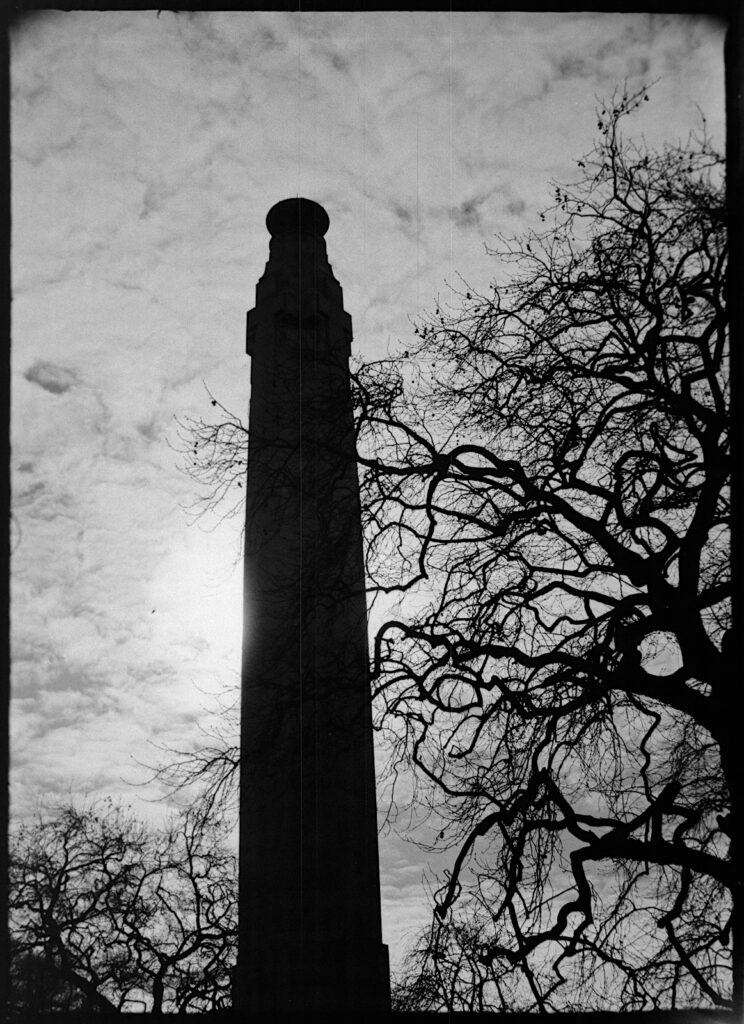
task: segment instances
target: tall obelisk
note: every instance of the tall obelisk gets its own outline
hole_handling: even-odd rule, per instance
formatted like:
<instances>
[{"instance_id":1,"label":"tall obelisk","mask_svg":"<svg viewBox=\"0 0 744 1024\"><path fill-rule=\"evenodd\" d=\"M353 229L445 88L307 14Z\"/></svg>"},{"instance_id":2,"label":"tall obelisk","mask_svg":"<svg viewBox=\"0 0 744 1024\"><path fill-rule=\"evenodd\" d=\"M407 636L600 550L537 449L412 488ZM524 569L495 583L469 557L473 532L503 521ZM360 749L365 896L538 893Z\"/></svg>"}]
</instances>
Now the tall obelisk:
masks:
<instances>
[{"instance_id":1,"label":"tall obelisk","mask_svg":"<svg viewBox=\"0 0 744 1024\"><path fill-rule=\"evenodd\" d=\"M235 996L240 1010L262 1013L383 1011L389 1007L388 958L381 934L374 758L369 696L366 609L358 486L348 364L352 325L326 254L327 215L320 205L305 199L288 199L271 208L266 223L271 236L269 261L256 289L256 306L248 315L247 350L252 358L246 508L240 800L240 936Z\"/></svg>"}]
</instances>

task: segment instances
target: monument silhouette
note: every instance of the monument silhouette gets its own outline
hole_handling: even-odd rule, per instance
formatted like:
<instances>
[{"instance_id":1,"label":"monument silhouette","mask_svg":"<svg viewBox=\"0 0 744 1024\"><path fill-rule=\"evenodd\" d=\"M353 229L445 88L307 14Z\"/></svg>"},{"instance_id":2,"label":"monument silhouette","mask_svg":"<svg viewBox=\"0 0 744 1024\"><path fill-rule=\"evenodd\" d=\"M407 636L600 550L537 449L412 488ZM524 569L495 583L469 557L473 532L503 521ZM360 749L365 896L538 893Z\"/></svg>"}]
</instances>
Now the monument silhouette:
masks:
<instances>
[{"instance_id":1,"label":"monument silhouette","mask_svg":"<svg viewBox=\"0 0 744 1024\"><path fill-rule=\"evenodd\" d=\"M240 797L240 929L235 998L239 1010L256 1013L384 1011L390 1007L388 958L381 934L374 756L368 678L367 622L359 499L348 363L352 337L351 318L343 308L342 292L328 261L324 236L330 222L322 206L300 197L280 202L269 211L270 253L247 324L247 350L252 358L246 505Z\"/></svg>"}]
</instances>

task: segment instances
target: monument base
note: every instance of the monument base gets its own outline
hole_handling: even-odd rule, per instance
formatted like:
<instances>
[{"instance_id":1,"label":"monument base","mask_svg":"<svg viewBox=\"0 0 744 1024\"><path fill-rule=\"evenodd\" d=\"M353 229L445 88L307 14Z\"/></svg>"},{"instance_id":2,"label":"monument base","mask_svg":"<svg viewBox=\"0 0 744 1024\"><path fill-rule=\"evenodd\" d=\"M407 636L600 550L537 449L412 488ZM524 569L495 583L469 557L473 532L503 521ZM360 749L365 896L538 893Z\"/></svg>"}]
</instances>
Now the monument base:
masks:
<instances>
[{"instance_id":1,"label":"monument base","mask_svg":"<svg viewBox=\"0 0 744 1024\"><path fill-rule=\"evenodd\" d=\"M363 943L321 943L308 950L290 947L264 947L252 957L245 971L240 964L236 967L235 982L236 1002L241 1013L272 1015L301 1014L378 1014L390 1011L388 947L383 944Z\"/></svg>"}]
</instances>

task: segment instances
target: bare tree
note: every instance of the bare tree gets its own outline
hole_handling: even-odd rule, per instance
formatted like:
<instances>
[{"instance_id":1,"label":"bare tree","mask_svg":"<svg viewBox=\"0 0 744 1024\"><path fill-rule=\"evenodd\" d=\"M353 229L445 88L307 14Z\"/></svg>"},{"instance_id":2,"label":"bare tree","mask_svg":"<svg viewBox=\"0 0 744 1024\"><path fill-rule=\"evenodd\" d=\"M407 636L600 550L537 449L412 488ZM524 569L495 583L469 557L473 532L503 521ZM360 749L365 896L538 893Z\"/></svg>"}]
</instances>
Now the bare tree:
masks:
<instances>
[{"instance_id":1,"label":"bare tree","mask_svg":"<svg viewBox=\"0 0 744 1024\"><path fill-rule=\"evenodd\" d=\"M555 187L555 204L542 215L546 230L506 240L494 252L504 277L485 295L464 287L416 325L417 341L404 358L363 366L356 379L367 568L373 591L404 591L400 610L377 630L373 655L378 727L386 733L397 766L410 766L419 781L417 800L427 802L456 853L434 907L440 927L422 967L422 978L452 950L452 928L477 927L477 953L458 974L461 987L498 1007L500 987L509 986L511 1008L731 1006L733 942L743 947L734 843L741 851L735 686L727 652L730 596L725 281L726 239L721 160L703 133L657 152L623 139L620 122L648 99L642 91L601 108L598 144L580 162L577 182Z\"/></svg>"},{"instance_id":2,"label":"bare tree","mask_svg":"<svg viewBox=\"0 0 744 1024\"><path fill-rule=\"evenodd\" d=\"M40 953L20 950L17 940L11 937L8 961L9 971L9 998L7 1004L13 1016L22 1016L35 1020L41 1014L53 1011L69 1012L85 1011L89 1004L84 994L75 986L69 983L57 968L53 960Z\"/></svg>"},{"instance_id":3,"label":"bare tree","mask_svg":"<svg viewBox=\"0 0 744 1024\"><path fill-rule=\"evenodd\" d=\"M199 484L200 492L185 510L195 520L204 520L210 514L220 521L244 513L244 493L248 448L248 433L246 425L216 398L205 384L205 390L219 418L217 422L197 417L176 418L177 429L174 442L170 445L181 458L179 466L182 472Z\"/></svg>"},{"instance_id":4,"label":"bare tree","mask_svg":"<svg viewBox=\"0 0 744 1024\"><path fill-rule=\"evenodd\" d=\"M373 668L376 723L391 753L387 777L414 779L414 803L428 815L429 845L452 849L452 863L436 896L432 932L413 954L398 999L408 1008L591 1009L742 1005L743 910L740 901L744 822L730 615L725 202L722 161L704 131L657 151L623 137L622 123L649 99L642 90L598 108L598 143L580 162L574 183L555 186L553 205L541 215L545 227L491 249L500 278L485 295L464 284L415 325L415 341L402 356L360 366L354 380L368 580L387 617L374 637ZM205 507L213 510L220 486L245 457L245 433L230 416L227 425L192 421L183 451L193 453L191 474L208 485Z\"/></svg>"},{"instance_id":5,"label":"bare tree","mask_svg":"<svg viewBox=\"0 0 744 1024\"><path fill-rule=\"evenodd\" d=\"M514 1008L515 1003L508 985L501 984L497 963L484 964L480 957L484 928L471 920L451 927L435 920L432 927L423 932L408 952L404 962L402 976L392 990L392 1008L398 1012L428 1011L475 1012L498 1010L508 1012Z\"/></svg>"},{"instance_id":6,"label":"bare tree","mask_svg":"<svg viewBox=\"0 0 744 1024\"><path fill-rule=\"evenodd\" d=\"M207 826L214 821L221 821L229 825L237 822L240 761L240 681L227 683L215 693L210 693L210 701L205 705L203 720L200 724L197 736L186 749L153 742L153 746L160 754L155 764L138 762L152 773L140 784L145 787L156 781L163 786L171 797L190 802L194 818L200 818Z\"/></svg>"},{"instance_id":7,"label":"bare tree","mask_svg":"<svg viewBox=\"0 0 744 1024\"><path fill-rule=\"evenodd\" d=\"M237 935L237 873L234 856L226 850L218 825L207 829L203 821L186 814L162 829L148 828L126 811L106 801L83 808L67 805L19 826L12 837L9 897L13 949L11 1010L18 1019L28 1019L29 1010L74 1009L163 1013L213 1009L230 1004L230 972L235 958ZM46 1005L39 1005L40 992L32 987L30 975L44 978Z\"/></svg>"}]
</instances>

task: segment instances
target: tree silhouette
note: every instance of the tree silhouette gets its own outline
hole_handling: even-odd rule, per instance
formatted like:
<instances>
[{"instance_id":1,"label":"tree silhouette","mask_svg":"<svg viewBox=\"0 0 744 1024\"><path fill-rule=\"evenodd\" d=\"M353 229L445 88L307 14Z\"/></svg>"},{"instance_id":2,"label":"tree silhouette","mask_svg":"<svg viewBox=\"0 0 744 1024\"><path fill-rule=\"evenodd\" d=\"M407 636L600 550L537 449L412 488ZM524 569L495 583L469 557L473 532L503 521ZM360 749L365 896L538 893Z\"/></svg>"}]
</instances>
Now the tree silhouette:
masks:
<instances>
[{"instance_id":1,"label":"tree silhouette","mask_svg":"<svg viewBox=\"0 0 744 1024\"><path fill-rule=\"evenodd\" d=\"M741 1006L742 958L741 852L744 845L730 610L725 277L727 236L722 162L704 131L657 151L623 137L621 123L649 98L644 91L619 95L598 111L598 139L571 185L555 185L554 204L541 215L545 227L492 249L500 277L486 295L466 285L415 324L415 340L403 356L361 365L354 377L362 506L369 585L386 617L373 639L375 721L391 753L386 778L412 777L422 843L452 850L450 867L436 895L433 930L415 954L398 997L408 1007L563 1009ZM231 416L232 430L199 419L186 424L191 473L214 490L245 457L245 437Z\"/></svg>"},{"instance_id":2,"label":"tree silhouette","mask_svg":"<svg viewBox=\"0 0 744 1024\"><path fill-rule=\"evenodd\" d=\"M734 686L729 658L728 473L724 283L726 253L722 163L704 134L657 153L622 139L620 122L647 100L643 91L601 109L598 144L580 163L577 183L557 187L545 230L503 242L495 252L504 278L485 296L469 288L416 324L417 342L406 359L364 365L356 380L368 575L377 591L405 591L400 610L378 629L373 650L377 718L399 767L410 766L419 780L417 801L427 803L456 854L435 902L439 927L426 966L452 948L452 930L478 923L477 972L461 970L461 983L471 990L491 970L487 999L500 1006L499 988L509 987L511 1008L731 1006L731 943L738 938L737 876L731 849L742 820L730 802L739 787Z\"/></svg>"},{"instance_id":3,"label":"tree silhouette","mask_svg":"<svg viewBox=\"0 0 744 1024\"><path fill-rule=\"evenodd\" d=\"M55 1011L69 1012L84 1011L90 1007L85 995L75 986L68 982L51 957L32 951L21 952L17 940L11 938L9 961L9 1005L12 1015L35 1019L40 1014Z\"/></svg>"},{"instance_id":4,"label":"tree silhouette","mask_svg":"<svg viewBox=\"0 0 744 1024\"><path fill-rule=\"evenodd\" d=\"M106 801L87 807L63 806L16 827L10 851L11 1016L26 1021L30 1012L57 1009L101 1011L179 1012L212 1009L230 1005L230 977L237 946L237 873L234 856L226 850L219 825L210 826L187 813L161 829L147 827L121 807Z\"/></svg>"}]
</instances>

